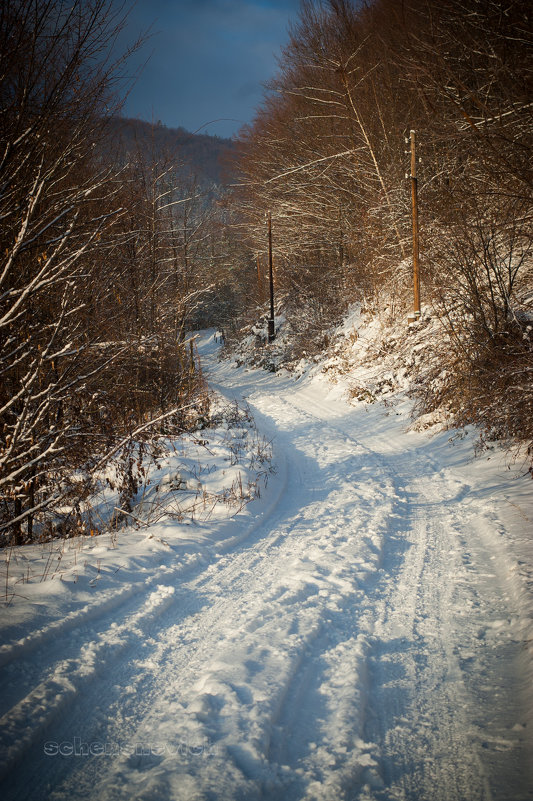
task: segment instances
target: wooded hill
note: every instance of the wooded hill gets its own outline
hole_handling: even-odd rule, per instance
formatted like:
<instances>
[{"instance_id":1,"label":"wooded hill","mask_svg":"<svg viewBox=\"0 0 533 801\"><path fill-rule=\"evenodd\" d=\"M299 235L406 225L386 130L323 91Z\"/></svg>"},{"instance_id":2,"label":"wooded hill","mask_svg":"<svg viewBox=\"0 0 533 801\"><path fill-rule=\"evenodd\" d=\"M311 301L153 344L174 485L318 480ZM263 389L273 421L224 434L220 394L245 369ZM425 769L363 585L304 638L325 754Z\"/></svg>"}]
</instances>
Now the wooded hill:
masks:
<instances>
[{"instance_id":1,"label":"wooded hill","mask_svg":"<svg viewBox=\"0 0 533 801\"><path fill-rule=\"evenodd\" d=\"M159 157L166 157L183 166L195 177L202 186L209 186L213 184L221 184L223 180L222 157L233 148L230 139L198 133L191 133L181 127L176 128L168 127L159 121L153 124L139 119L120 117L113 117L108 123L112 141L119 147L128 161L134 159L140 149L146 161L155 153Z\"/></svg>"}]
</instances>

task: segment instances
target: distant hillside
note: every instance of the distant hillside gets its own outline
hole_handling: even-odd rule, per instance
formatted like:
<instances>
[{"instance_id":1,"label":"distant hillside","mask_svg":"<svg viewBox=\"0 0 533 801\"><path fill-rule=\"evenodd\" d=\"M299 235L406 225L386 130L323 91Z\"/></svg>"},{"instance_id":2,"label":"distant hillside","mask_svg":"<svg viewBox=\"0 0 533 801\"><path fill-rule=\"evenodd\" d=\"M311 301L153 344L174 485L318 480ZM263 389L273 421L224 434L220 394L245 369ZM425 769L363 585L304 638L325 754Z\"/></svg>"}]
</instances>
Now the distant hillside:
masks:
<instances>
[{"instance_id":1,"label":"distant hillside","mask_svg":"<svg viewBox=\"0 0 533 801\"><path fill-rule=\"evenodd\" d=\"M190 167L191 171L202 184L222 184L226 170L222 169L221 156L231 150L233 146L231 140L205 134L193 134L182 128L169 128L160 122L153 124L138 119L124 118L114 118L110 122L112 136L120 145L120 149L127 154L134 153L140 147L142 152L148 156L154 149L157 154L169 156Z\"/></svg>"}]
</instances>

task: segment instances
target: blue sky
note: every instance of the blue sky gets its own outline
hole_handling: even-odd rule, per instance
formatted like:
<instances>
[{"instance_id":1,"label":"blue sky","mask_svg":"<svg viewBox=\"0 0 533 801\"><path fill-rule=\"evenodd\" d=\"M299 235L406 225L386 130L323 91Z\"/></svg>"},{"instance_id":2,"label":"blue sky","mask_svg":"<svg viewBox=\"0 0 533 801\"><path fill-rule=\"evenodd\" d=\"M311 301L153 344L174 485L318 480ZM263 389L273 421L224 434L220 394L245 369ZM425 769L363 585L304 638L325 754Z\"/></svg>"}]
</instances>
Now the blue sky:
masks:
<instances>
[{"instance_id":1,"label":"blue sky","mask_svg":"<svg viewBox=\"0 0 533 801\"><path fill-rule=\"evenodd\" d=\"M202 132L229 137L251 119L263 95L262 83L276 72L276 56L287 39L289 20L296 18L300 0L137 0L130 13L126 36L131 41L141 31L151 27L152 37L135 59L132 66L151 56L127 99L123 112L127 116L158 120L171 127L182 126L194 132L202 126ZM220 118L230 118L230 121L209 122Z\"/></svg>"}]
</instances>

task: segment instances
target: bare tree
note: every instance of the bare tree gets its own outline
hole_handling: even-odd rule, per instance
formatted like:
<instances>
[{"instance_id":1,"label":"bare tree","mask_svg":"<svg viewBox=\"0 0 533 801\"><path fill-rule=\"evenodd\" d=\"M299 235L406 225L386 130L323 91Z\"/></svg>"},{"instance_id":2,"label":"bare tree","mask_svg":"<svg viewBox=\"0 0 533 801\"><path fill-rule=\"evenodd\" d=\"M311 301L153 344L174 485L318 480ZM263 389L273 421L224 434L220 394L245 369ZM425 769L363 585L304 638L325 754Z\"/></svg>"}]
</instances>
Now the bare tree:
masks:
<instances>
[{"instance_id":1,"label":"bare tree","mask_svg":"<svg viewBox=\"0 0 533 801\"><path fill-rule=\"evenodd\" d=\"M81 310L87 307L87 274L97 253L102 255L111 248L110 231L121 208L114 201L116 186L112 169L102 164L97 145L101 140L106 117L112 109L114 83L120 76L121 61L111 61L111 51L124 19L107 0L75 0L68 4L59 0L6 0L0 13L0 204L1 233L0 278L0 331L2 335L0 413L1 437L0 454L1 530L9 526L20 541L23 520L31 536L34 511L45 508L62 493L61 478L66 462L80 444L79 412L95 374L106 367L109 357L94 350ZM39 493L39 487L55 473L54 490Z\"/></svg>"},{"instance_id":2,"label":"bare tree","mask_svg":"<svg viewBox=\"0 0 533 801\"><path fill-rule=\"evenodd\" d=\"M503 434L531 436L531 320L533 316L531 286L531 142L533 109L528 61L531 44L531 10L526 0L512 0L508 3L449 0L377 0L363 7L347 0L306 0L281 58L279 71L253 124L240 135L238 158L242 178L236 194L251 250L261 253L264 213L271 210L278 254L278 282L295 304L326 312L323 326L335 311L335 302L325 303L329 290L346 298L371 298L373 307L405 308L411 285L406 245L409 234L410 215L404 137L410 127L418 130L422 161L419 170L423 296L441 322L443 347L437 358L441 366L448 359L448 405L462 419L472 419ZM320 327L320 314L299 316L299 326ZM423 394L429 400L432 379L426 383Z\"/></svg>"}]
</instances>

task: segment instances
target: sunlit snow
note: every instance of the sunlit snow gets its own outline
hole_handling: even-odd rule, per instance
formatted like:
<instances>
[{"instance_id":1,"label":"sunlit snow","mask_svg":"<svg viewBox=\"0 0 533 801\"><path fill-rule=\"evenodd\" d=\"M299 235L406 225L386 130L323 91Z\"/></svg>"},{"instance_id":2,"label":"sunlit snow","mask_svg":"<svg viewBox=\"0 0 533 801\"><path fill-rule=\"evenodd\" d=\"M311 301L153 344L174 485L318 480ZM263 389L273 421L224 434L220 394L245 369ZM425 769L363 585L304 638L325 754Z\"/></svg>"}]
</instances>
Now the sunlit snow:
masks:
<instances>
[{"instance_id":1,"label":"sunlit snow","mask_svg":"<svg viewBox=\"0 0 533 801\"><path fill-rule=\"evenodd\" d=\"M532 714L531 535L533 516L530 478L499 449L474 456L473 433L409 431L409 402L398 392L385 404L346 400L347 383L330 383L323 375L271 373L219 361L212 331L203 333L200 344L210 385L229 401L245 397L264 441L272 443L275 472L263 472L258 497L230 513L219 508L192 521L168 517L96 537L31 547L4 554L2 628L0 697L3 799L138 799L186 801L216 799L411 801L532 798ZM218 481L227 468L230 486L244 470L216 458L198 479ZM158 487L179 468L170 463L158 473Z\"/></svg>"}]
</instances>

